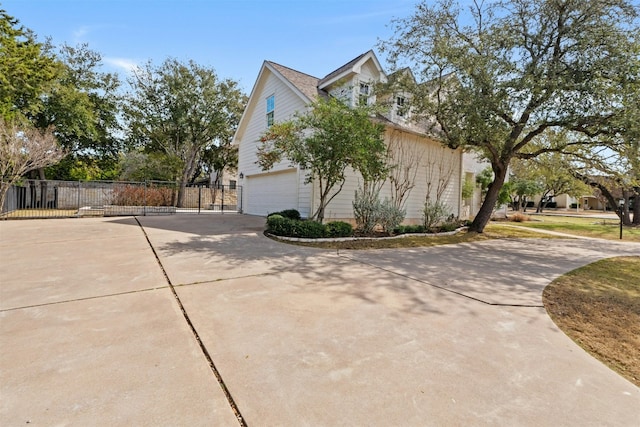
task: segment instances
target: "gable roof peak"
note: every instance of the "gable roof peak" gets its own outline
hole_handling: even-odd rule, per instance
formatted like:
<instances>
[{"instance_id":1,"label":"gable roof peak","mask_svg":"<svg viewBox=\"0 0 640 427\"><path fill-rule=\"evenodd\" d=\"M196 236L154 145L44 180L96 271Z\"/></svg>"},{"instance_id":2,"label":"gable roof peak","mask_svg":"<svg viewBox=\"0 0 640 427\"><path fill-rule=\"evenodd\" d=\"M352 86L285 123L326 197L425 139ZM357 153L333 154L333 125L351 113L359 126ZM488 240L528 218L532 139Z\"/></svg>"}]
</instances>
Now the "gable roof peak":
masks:
<instances>
[{"instance_id":1,"label":"gable roof peak","mask_svg":"<svg viewBox=\"0 0 640 427\"><path fill-rule=\"evenodd\" d=\"M337 69L333 71L321 79L318 84L319 89L323 89L335 82L352 73L359 73L363 64L370 60L373 61L380 74L384 76L385 74L373 50L369 50L353 59Z\"/></svg>"}]
</instances>

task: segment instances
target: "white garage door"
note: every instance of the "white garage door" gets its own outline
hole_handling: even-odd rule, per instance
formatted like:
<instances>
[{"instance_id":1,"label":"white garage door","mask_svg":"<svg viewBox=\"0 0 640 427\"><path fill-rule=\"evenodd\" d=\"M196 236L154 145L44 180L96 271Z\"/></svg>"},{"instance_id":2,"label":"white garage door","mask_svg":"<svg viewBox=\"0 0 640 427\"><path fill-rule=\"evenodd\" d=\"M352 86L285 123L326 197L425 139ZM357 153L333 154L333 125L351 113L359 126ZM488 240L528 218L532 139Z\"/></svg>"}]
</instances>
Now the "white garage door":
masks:
<instances>
[{"instance_id":1,"label":"white garage door","mask_svg":"<svg viewBox=\"0 0 640 427\"><path fill-rule=\"evenodd\" d=\"M270 213L287 209L298 209L297 176L297 172L295 171L270 174L249 176L245 179L244 190L245 207L244 209L245 213L256 215L266 215Z\"/></svg>"}]
</instances>

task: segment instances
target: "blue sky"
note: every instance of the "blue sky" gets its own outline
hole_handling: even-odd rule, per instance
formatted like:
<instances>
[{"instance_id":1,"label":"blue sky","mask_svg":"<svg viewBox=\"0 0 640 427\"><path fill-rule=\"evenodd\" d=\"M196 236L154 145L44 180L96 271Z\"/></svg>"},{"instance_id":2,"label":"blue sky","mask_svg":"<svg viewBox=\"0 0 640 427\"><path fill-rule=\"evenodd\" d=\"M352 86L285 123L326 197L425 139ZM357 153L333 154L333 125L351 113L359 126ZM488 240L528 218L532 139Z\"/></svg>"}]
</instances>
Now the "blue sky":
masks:
<instances>
[{"instance_id":1,"label":"blue sky","mask_svg":"<svg viewBox=\"0 0 640 427\"><path fill-rule=\"evenodd\" d=\"M169 56L183 61L190 60L215 69L219 77L235 79L248 95L263 61L270 60L318 77L322 77L360 54L375 48L379 39L387 39L391 34L390 23L392 19L411 15L418 0L62 0L0 0L0 7L36 33L40 41L50 36L55 45L85 43L103 56L106 71L116 71L123 74L133 66L151 60L157 65ZM379 55L381 62L385 66L384 56Z\"/></svg>"}]
</instances>

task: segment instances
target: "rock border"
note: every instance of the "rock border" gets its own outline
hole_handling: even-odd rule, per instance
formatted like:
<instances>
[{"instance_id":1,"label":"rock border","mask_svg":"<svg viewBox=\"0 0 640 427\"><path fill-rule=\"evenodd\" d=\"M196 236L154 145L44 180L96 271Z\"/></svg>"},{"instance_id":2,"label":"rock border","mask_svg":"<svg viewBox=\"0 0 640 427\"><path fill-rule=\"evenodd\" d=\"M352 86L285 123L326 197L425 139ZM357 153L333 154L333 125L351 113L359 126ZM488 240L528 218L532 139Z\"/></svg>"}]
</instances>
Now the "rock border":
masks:
<instances>
[{"instance_id":1,"label":"rock border","mask_svg":"<svg viewBox=\"0 0 640 427\"><path fill-rule=\"evenodd\" d=\"M460 227L455 230L449 232L433 233L407 233L394 236L382 237L352 237L330 238L304 238L280 236L265 232L264 234L269 237L278 240L289 242L319 243L326 242L340 242L364 240L386 240L410 237L428 237L449 236L454 235L468 228L467 226L463 227Z\"/></svg>"}]
</instances>

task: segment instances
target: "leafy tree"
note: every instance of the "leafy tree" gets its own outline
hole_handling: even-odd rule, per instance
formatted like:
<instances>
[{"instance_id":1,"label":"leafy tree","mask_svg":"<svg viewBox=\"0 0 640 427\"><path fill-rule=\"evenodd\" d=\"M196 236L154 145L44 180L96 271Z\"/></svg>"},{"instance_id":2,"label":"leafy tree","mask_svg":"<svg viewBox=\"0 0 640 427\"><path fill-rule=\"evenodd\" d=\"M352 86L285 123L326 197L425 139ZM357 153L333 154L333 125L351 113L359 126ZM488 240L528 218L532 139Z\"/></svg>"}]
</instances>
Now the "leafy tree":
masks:
<instances>
[{"instance_id":1,"label":"leafy tree","mask_svg":"<svg viewBox=\"0 0 640 427\"><path fill-rule=\"evenodd\" d=\"M550 152L539 155L534 159L521 161L521 166L517 168L513 168L514 173L522 178L530 177L530 179L538 184L540 197L536 210L539 213L545 209L551 197L558 196L562 194L566 194L575 198L588 193L589 189L583 182L577 179L571 172L570 159L567 155L556 152Z\"/></svg>"},{"instance_id":2,"label":"leafy tree","mask_svg":"<svg viewBox=\"0 0 640 427\"><path fill-rule=\"evenodd\" d=\"M46 177L59 179L82 178L106 178L115 165L120 145L115 135L118 130L118 99L116 95L119 84L115 74L97 72L101 62L100 55L88 49L86 45L76 47L62 46L58 52L48 43L39 43L32 31L18 26L18 22L0 9L0 115L6 119L14 119L24 123L30 122L41 131L52 127L57 138L69 156L47 171ZM41 168L37 172L41 179L45 179L45 170Z\"/></svg>"},{"instance_id":3,"label":"leafy tree","mask_svg":"<svg viewBox=\"0 0 640 427\"><path fill-rule=\"evenodd\" d=\"M640 225L640 110L638 106L640 102L640 82L636 82L636 86L626 86L626 91L623 95L624 114L616 118L615 126L606 134L602 135L600 144L592 150L580 150L578 154L572 154L578 160L574 162L574 174L589 185L598 189L622 220L625 225ZM618 198L624 200L623 210L619 211L617 207ZM633 220L630 216L630 200L634 197L633 210Z\"/></svg>"},{"instance_id":4,"label":"leafy tree","mask_svg":"<svg viewBox=\"0 0 640 427\"><path fill-rule=\"evenodd\" d=\"M533 197L542 191L542 186L537 180L515 177L510 180L510 186L503 186L509 193L514 210L519 210L521 206L526 213L527 203L528 205L528 199Z\"/></svg>"},{"instance_id":5,"label":"leafy tree","mask_svg":"<svg viewBox=\"0 0 640 427\"><path fill-rule=\"evenodd\" d=\"M20 127L13 124L8 124L4 119L0 119L0 209L4 206L5 198L9 188L20 180L27 172L50 165L60 160L66 154L59 146L51 129L43 131L30 127Z\"/></svg>"},{"instance_id":6,"label":"leafy tree","mask_svg":"<svg viewBox=\"0 0 640 427\"><path fill-rule=\"evenodd\" d=\"M494 175L491 167L486 167L476 175L476 184L478 184L481 190L481 199L484 200L487 193L489 187L494 179Z\"/></svg>"},{"instance_id":7,"label":"leafy tree","mask_svg":"<svg viewBox=\"0 0 640 427\"><path fill-rule=\"evenodd\" d=\"M185 64L173 59L167 59L160 66L155 66L150 62L143 68L137 71L131 82L133 91L128 98L125 113L129 134L129 141L132 146L143 148L145 152L160 152L180 162L179 174L172 178L181 183L178 195L178 206L182 206L186 184L196 179L204 164L210 168L229 166L235 167L234 158L227 156L227 151L241 115L245 100L235 81L228 79L220 80L213 69L203 67L191 61Z\"/></svg>"},{"instance_id":8,"label":"leafy tree","mask_svg":"<svg viewBox=\"0 0 640 427\"><path fill-rule=\"evenodd\" d=\"M258 151L258 163L264 171L270 169L277 163L286 159L306 171L306 183L319 183L319 205L312 218L322 223L326 207L335 196L341 191L346 179L345 172L349 166L361 174L365 182L376 182L387 173L385 157L386 151L383 134L385 126L372 120L370 107L362 106L351 107L336 98L315 100L306 113L296 115L292 120L272 125L261 137L262 144Z\"/></svg>"},{"instance_id":9,"label":"leafy tree","mask_svg":"<svg viewBox=\"0 0 640 427\"><path fill-rule=\"evenodd\" d=\"M120 83L116 74L99 72L102 61L100 54L89 49L87 44L74 47L64 45L60 48L56 57L60 66L52 85L43 98L42 109L29 117L39 129L55 126L55 133L61 144L69 154L62 162L46 171L46 177L54 179L116 179L118 157L122 147L120 139L116 136L120 130L118 119L120 100L118 93ZM53 51L53 47L47 46L48 50Z\"/></svg>"},{"instance_id":10,"label":"leafy tree","mask_svg":"<svg viewBox=\"0 0 640 427\"><path fill-rule=\"evenodd\" d=\"M481 172L476 175L476 184L480 187L481 193L481 201L485 199L487 192L491 184L494 180L494 174L491 167L485 167ZM509 202L513 202L511 195L512 189L512 183L507 182L504 183L498 196L498 199L496 205L500 206L505 204Z\"/></svg>"},{"instance_id":11,"label":"leafy tree","mask_svg":"<svg viewBox=\"0 0 640 427\"><path fill-rule=\"evenodd\" d=\"M120 173L119 178L128 181L172 181L181 172L182 163L179 158L173 157L161 152L152 152L146 153L141 150L129 151L126 155L121 156L119 167Z\"/></svg>"},{"instance_id":12,"label":"leafy tree","mask_svg":"<svg viewBox=\"0 0 640 427\"><path fill-rule=\"evenodd\" d=\"M412 116L432 123L431 132L437 134L445 144L453 148L461 146L479 149L491 165L494 175L481 208L469 229L481 233L490 218L513 158L534 158L542 153L565 150L566 146L545 145L537 139L548 130L562 129L585 138L573 138L564 142L571 145L590 144L593 137L603 133L624 110L621 97L639 78L639 33L636 8L627 0L560 1L542 0L475 1L466 13L453 0L441 0L432 5L424 1L418 5L413 16L393 21L396 34L382 44L395 68L408 64L423 83L413 85L407 79L395 82L410 93ZM541 143L535 150L529 149L534 142Z\"/></svg>"},{"instance_id":13,"label":"leafy tree","mask_svg":"<svg viewBox=\"0 0 640 427\"><path fill-rule=\"evenodd\" d=\"M42 94L48 92L49 88L58 72L60 65L53 56L48 53L42 44L38 43L33 32L19 25L19 21L7 14L5 10L0 9L0 116L6 120L24 120L25 116L37 113L42 107Z\"/></svg>"}]
</instances>

